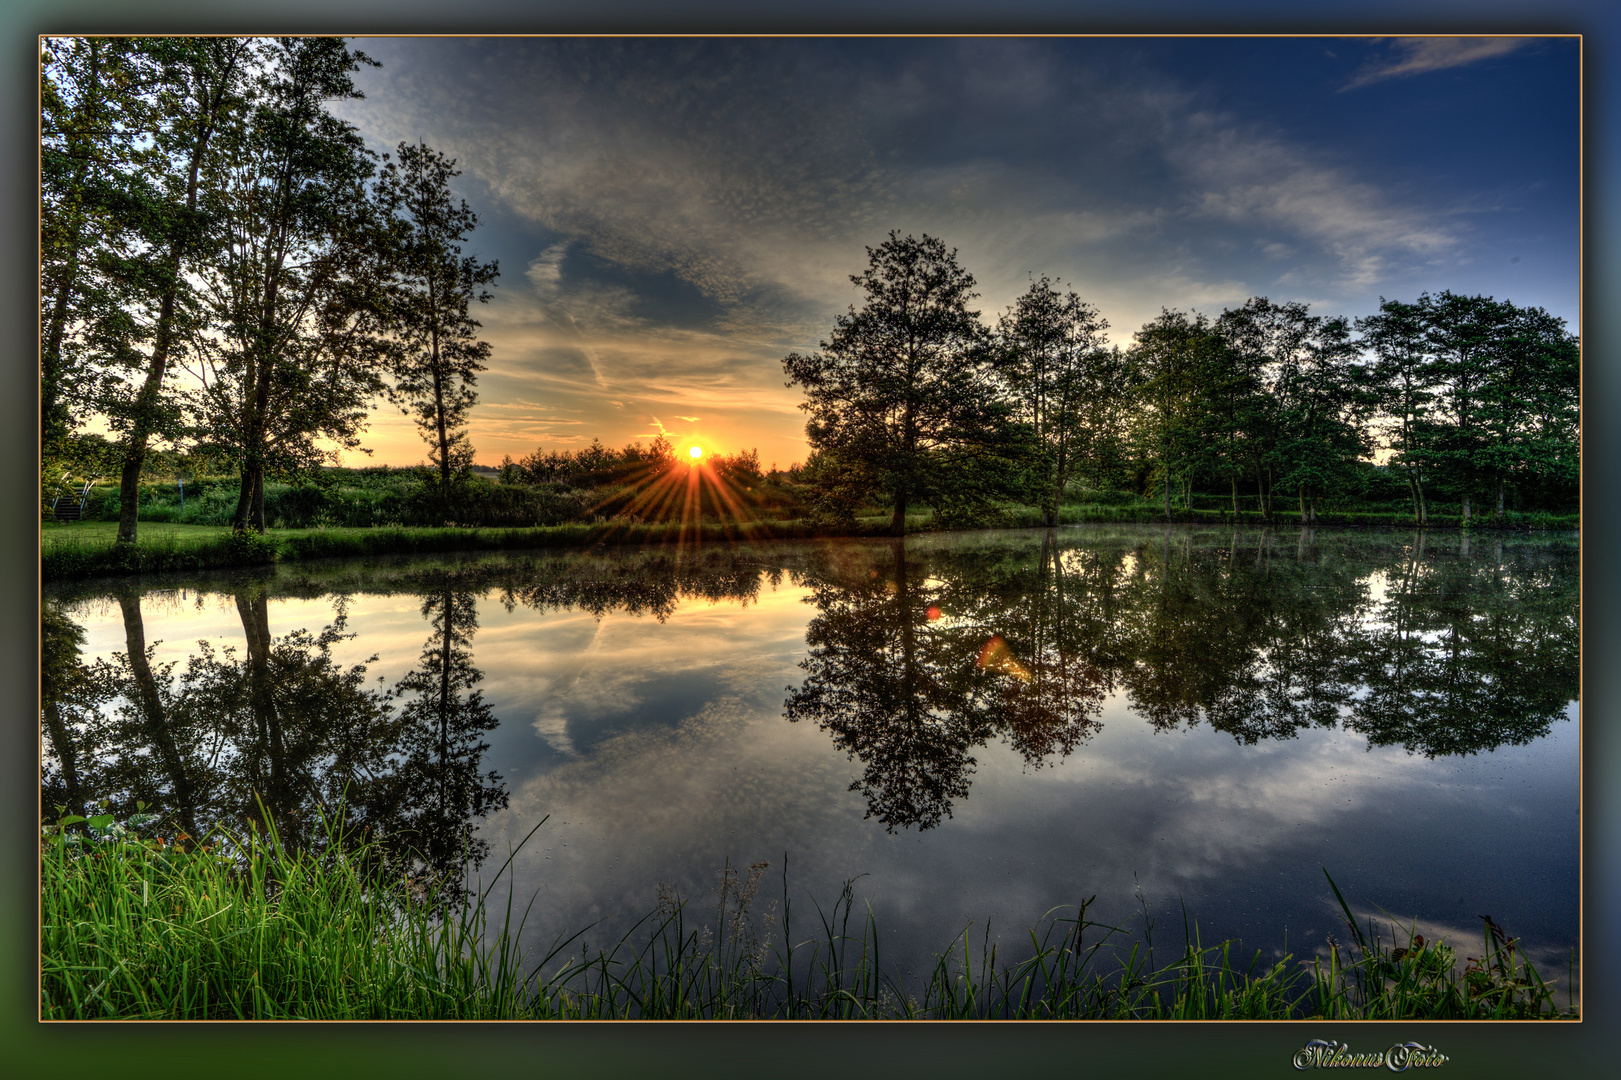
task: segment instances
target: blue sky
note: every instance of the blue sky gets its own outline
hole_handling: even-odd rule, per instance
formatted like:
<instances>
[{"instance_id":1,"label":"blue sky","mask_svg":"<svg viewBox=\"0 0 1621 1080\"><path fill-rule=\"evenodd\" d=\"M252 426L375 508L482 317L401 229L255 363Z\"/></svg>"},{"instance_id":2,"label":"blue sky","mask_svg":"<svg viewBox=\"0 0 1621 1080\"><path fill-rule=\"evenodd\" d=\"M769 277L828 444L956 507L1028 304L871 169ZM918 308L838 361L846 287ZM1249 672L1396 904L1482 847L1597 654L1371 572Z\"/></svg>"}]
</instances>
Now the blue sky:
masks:
<instances>
[{"instance_id":1,"label":"blue sky","mask_svg":"<svg viewBox=\"0 0 1621 1080\"><path fill-rule=\"evenodd\" d=\"M940 237L976 277L987 323L1042 273L1064 280L1102 312L1119 343L1164 307L1216 313L1256 295L1307 302L1320 314L1369 315L1380 300L1448 289L1545 307L1579 331L1579 49L1575 38L1127 38L680 39L358 38L356 45L384 64L359 76L367 100L342 107L376 149L419 138L459 159L461 192L482 218L469 249L502 263L497 299L481 313L493 352L472 429L480 459L667 434L727 451L755 445L766 464L804 457L799 391L783 386L781 357L814 348L858 294L848 281L890 229ZM423 454L407 422L379 419L370 438L380 460L407 464Z\"/></svg>"}]
</instances>

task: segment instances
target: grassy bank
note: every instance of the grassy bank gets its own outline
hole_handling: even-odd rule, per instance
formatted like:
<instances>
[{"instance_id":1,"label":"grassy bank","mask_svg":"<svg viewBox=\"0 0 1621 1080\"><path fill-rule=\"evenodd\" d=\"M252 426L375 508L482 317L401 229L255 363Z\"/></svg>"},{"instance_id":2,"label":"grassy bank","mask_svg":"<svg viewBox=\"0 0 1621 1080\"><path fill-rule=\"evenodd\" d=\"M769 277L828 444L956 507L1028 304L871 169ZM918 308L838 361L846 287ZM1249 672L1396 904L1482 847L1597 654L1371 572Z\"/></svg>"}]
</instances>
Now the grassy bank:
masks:
<instances>
[{"instance_id":1,"label":"grassy bank","mask_svg":"<svg viewBox=\"0 0 1621 1080\"><path fill-rule=\"evenodd\" d=\"M890 517L876 514L860 518L853 529L829 530L800 519L693 525L614 521L519 528L409 527L327 527L272 529L262 537L252 534L234 537L227 526L143 522L133 551L115 546L116 522L43 523L41 535L41 574L45 581L262 565L274 562L381 555L514 550L580 549L598 546L724 542L742 539L797 539L838 535L875 536L887 534ZM1162 524L1167 522L1160 504L1139 501L1127 503L1076 503L1061 507L1060 524ZM1299 522L1281 516L1268 523L1259 513L1195 509L1175 511L1170 523L1215 526L1298 528ZM1472 530L1573 531L1580 527L1577 515L1508 514L1502 522L1476 518ZM1319 515L1317 528L1414 528L1409 513L1370 511ZM1040 527L1039 512L1029 507L1007 507L989 525L1016 528ZM936 531L940 527L930 514L908 515L908 533ZM1461 518L1436 516L1430 528L1460 528Z\"/></svg>"},{"instance_id":2,"label":"grassy bank","mask_svg":"<svg viewBox=\"0 0 1621 1080\"><path fill-rule=\"evenodd\" d=\"M746 527L705 523L702 527L640 523L579 523L542 527L501 529L384 527L287 529L236 537L224 526L172 525L142 526L140 538L132 551L115 546L116 525L108 523L46 524L41 535L41 574L45 581L75 580L92 577L264 565L272 562L382 555L515 550L580 549L598 546L721 542L739 539L805 538L819 534L801 521L752 523Z\"/></svg>"},{"instance_id":3,"label":"grassy bank","mask_svg":"<svg viewBox=\"0 0 1621 1080\"><path fill-rule=\"evenodd\" d=\"M165 843L105 816L47 827L42 838L41 1016L46 1019L133 1018L161 1019L926 1018L1322 1018L1382 1019L1574 1017L1507 939L1488 933L1481 959L1459 973L1451 947L1410 936L1402 948L1357 925L1341 898L1354 945L1311 963L1244 961L1227 944L1203 947L1193 926L1178 957L1158 968L1144 945L1087 917L1088 903L1050 915L1029 932L1025 955L1009 963L994 944L974 945L966 932L940 954L920 993L904 988L880 967L875 920L855 917L856 900L848 883L829 911L813 907L809 933L795 927L784 867L780 926L750 913L765 865L723 874L714 922L693 926L688 905L670 897L611 949L565 962L566 941L537 961L517 950L523 915L507 905L494 927L476 895L441 905L414 895L405 883L367 877L367 845L331 843L322 855L284 850L271 830L246 837L217 836L208 844Z\"/></svg>"}]
</instances>

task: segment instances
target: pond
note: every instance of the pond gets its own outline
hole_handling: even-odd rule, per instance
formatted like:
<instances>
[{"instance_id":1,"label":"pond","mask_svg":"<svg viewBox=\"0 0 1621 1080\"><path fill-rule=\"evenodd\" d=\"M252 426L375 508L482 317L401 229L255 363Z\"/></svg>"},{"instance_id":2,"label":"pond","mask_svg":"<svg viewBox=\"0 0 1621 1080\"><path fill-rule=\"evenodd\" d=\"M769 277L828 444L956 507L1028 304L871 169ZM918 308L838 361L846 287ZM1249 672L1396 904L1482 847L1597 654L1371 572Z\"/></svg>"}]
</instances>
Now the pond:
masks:
<instances>
[{"instance_id":1,"label":"pond","mask_svg":"<svg viewBox=\"0 0 1621 1080\"><path fill-rule=\"evenodd\" d=\"M1110 526L854 540L292 565L258 573L53 586L44 601L61 618L46 645L82 631L79 676L52 679L42 706L43 805L156 805L176 832L243 823L262 802L291 843L318 837L318 807L336 805L422 868L484 884L542 818L511 864L518 908L533 900L523 943L542 954L561 936L605 947L670 896L709 916L723 872L757 882L751 917L780 940L783 900L791 901L796 940L822 936L816 920L853 878L857 922L873 914L886 970L914 984L959 934L1015 960L1045 912L1096 896L1088 916L1120 924L1173 959L1192 925L1205 944L1233 938L1245 955L1312 957L1347 937L1325 869L1358 914L1417 928L1477 956L1485 914L1507 929L1545 977L1567 981L1579 933L1579 562L1576 538Z\"/></svg>"}]
</instances>

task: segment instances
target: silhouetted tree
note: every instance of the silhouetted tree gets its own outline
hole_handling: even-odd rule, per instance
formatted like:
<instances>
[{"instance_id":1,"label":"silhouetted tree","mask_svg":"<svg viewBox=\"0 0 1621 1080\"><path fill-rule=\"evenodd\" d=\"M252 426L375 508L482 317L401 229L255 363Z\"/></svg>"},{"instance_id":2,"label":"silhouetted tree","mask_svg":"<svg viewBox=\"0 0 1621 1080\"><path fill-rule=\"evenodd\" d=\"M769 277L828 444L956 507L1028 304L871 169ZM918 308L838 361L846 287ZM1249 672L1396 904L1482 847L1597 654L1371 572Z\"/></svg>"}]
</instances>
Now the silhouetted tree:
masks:
<instances>
[{"instance_id":1,"label":"silhouetted tree","mask_svg":"<svg viewBox=\"0 0 1621 1080\"><path fill-rule=\"evenodd\" d=\"M997 365L1016 402L1020 417L1032 426L1042 453L1036 476L1035 498L1045 525L1056 526L1059 501L1083 454L1089 449L1087 416L1124 387L1107 377L1109 354L1104 352L1106 321L1071 290L1061 293L1045 275L1033 283L1000 320L997 344Z\"/></svg>"},{"instance_id":2,"label":"silhouetted tree","mask_svg":"<svg viewBox=\"0 0 1621 1080\"><path fill-rule=\"evenodd\" d=\"M394 392L405 404L430 448L430 462L438 468L440 496L449 495L453 477L466 473L475 456L466 429L468 411L477 400L474 384L489 354L489 345L475 338L480 324L469 315L470 304L487 302L492 295L481 288L497 278L497 264L460 256L461 246L478 222L465 200L453 200L449 183L459 173L453 160L421 143L401 143L397 161L385 160L377 185L377 195L392 224L393 291L390 300L390 327L396 339Z\"/></svg>"},{"instance_id":3,"label":"silhouetted tree","mask_svg":"<svg viewBox=\"0 0 1621 1080\"><path fill-rule=\"evenodd\" d=\"M903 237L892 231L887 241L868 251L869 269L850 279L866 293L863 306L837 318L833 335L808 357L793 353L782 362L791 383L805 387L808 443L838 470L840 485L860 484L893 502L892 533L903 534L907 507L918 501L966 513L996 494L1017 492L1022 477L1024 445L997 390L977 313L966 306L974 296L974 279L938 239Z\"/></svg>"}]
</instances>

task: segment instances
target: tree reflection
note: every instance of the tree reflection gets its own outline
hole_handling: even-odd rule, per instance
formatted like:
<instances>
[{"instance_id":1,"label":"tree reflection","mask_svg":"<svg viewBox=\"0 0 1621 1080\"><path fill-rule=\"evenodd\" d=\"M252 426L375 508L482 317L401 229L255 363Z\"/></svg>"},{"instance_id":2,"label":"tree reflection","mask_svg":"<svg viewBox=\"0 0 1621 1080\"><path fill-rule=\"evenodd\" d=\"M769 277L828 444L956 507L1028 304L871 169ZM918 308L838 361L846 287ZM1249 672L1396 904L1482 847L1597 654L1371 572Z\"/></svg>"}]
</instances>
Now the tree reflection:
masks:
<instances>
[{"instance_id":1,"label":"tree reflection","mask_svg":"<svg viewBox=\"0 0 1621 1080\"><path fill-rule=\"evenodd\" d=\"M132 586L117 592L127 648L86 667L77 657L84 632L53 607L43 608L42 805L81 811L94 802L128 815L139 802L170 817L176 830L198 838L217 825L240 831L269 816L283 843L298 849L325 842L320 820L344 811L351 826L367 828L386 853L453 887L459 884L464 863L477 866L486 848L472 837L474 820L505 805L506 793L496 773L481 773L482 734L498 723L473 685L482 679L467 647L477 626L472 595L447 590L426 599L422 612L433 628L420 665L387 691L366 686L366 665L341 666L333 657L334 646L348 638L346 604L336 600L334 620L316 634L302 628L277 638L270 633L267 595L250 584L231 597L244 629L245 649L202 641L179 673L175 662L155 664L146 636L139 595Z\"/></svg>"},{"instance_id":2,"label":"tree reflection","mask_svg":"<svg viewBox=\"0 0 1621 1080\"><path fill-rule=\"evenodd\" d=\"M380 823L395 850L408 852L418 872L434 882L460 885L464 866L479 867L488 853L488 842L476 836L474 821L507 805L508 795L501 777L494 771L481 772L482 757L489 748L481 737L500 723L475 686L484 675L472 662L471 640L478 627L475 595L445 587L424 599L421 610L433 629L416 667L396 684L389 695L402 702L393 749L395 767L368 792L367 807Z\"/></svg>"},{"instance_id":3,"label":"tree reflection","mask_svg":"<svg viewBox=\"0 0 1621 1080\"><path fill-rule=\"evenodd\" d=\"M1102 691L1100 673L1080 656L1058 646L1055 612L1037 607L1035 616L1006 623L1006 635L985 633L1000 597L977 590L964 590L961 577L940 577L934 561L909 560L905 542L895 541L881 565L846 565L811 587L818 613L807 629L806 677L784 703L789 721L810 720L831 733L837 746L864 763L863 775L850 786L868 798L868 813L892 831L900 827L932 828L951 815L954 800L966 797L976 762L971 750L1002 734L1033 765L1054 754L1067 754L1094 730Z\"/></svg>"},{"instance_id":4,"label":"tree reflection","mask_svg":"<svg viewBox=\"0 0 1621 1080\"><path fill-rule=\"evenodd\" d=\"M1161 731L1192 727L1203 721L1246 744L1292 736L1302 728L1332 726L1354 691L1346 667L1347 636L1366 595L1357 569L1342 561L1251 559L1233 536L1227 545L1194 547L1186 533L1139 546L1133 554L1134 572L1122 585L1120 681L1134 710ZM1270 536L1263 533L1258 545L1269 548Z\"/></svg>"},{"instance_id":5,"label":"tree reflection","mask_svg":"<svg viewBox=\"0 0 1621 1080\"><path fill-rule=\"evenodd\" d=\"M218 823L238 828L267 811L290 844L320 843L319 817L339 807L418 873L453 880L488 854L476 825L508 801L503 779L483 764L497 719L483 698L473 652L480 596L535 610L667 616L687 598L754 603L765 583L790 575L812 603L801 685L788 689L786 718L813 722L862 768L851 786L888 830L938 827L969 794L981 748L1001 739L1032 769L1077 753L1096 732L1110 694L1163 732L1207 724L1246 746L1331 727L1428 757L1474 753L1542 738L1578 694L1579 572L1574 546L1464 542L1454 536L1371 537L1165 530L1101 538L1066 532L690 552L594 554L453 567L349 568L341 592L412 593L430 630L416 664L391 687L366 683L366 664L341 665L334 654L351 635L344 598L324 629L271 635L268 583L237 584L227 596L244 634L240 646L200 643L185 662L157 662L141 610L157 601L128 584L113 590L124 649L87 664L80 656L83 634L53 602L42 605L41 804L80 812L105 800L123 814L145 801L194 837ZM313 598L332 588L300 577L281 587Z\"/></svg>"},{"instance_id":6,"label":"tree reflection","mask_svg":"<svg viewBox=\"0 0 1621 1080\"><path fill-rule=\"evenodd\" d=\"M1500 551L1488 562L1459 557L1425 561L1416 540L1405 559L1385 573L1385 595L1369 625L1354 637L1355 673L1367 692L1351 706L1346 725L1366 735L1373 745L1397 745L1426 756L1470 754L1504 745L1521 745L1548 734L1553 721L1563 717L1579 686L1579 576L1570 560L1518 559L1505 567Z\"/></svg>"},{"instance_id":7,"label":"tree reflection","mask_svg":"<svg viewBox=\"0 0 1621 1080\"><path fill-rule=\"evenodd\" d=\"M41 606L41 721L42 729L41 808L60 807L62 811L85 816L93 793L99 785L95 773L96 761L93 752L101 724L100 706L106 696L80 658L85 633L53 604L46 603Z\"/></svg>"},{"instance_id":8,"label":"tree reflection","mask_svg":"<svg viewBox=\"0 0 1621 1080\"><path fill-rule=\"evenodd\" d=\"M1217 540L1167 530L1158 538L1108 544L1043 536L1039 553L1015 548L909 551L903 544L825 560L809 576L817 614L808 628L804 683L791 690L784 709L789 720L813 719L864 771L852 785L887 829L936 827L969 792L976 748L1000 736L1034 766L1072 752L1096 731L1104 697L1117 690L1158 731L1208 724L1246 745L1294 736L1304 729L1341 727L1366 735L1371 745L1398 745L1429 756L1473 753L1544 736L1578 693L1577 565L1572 552L1520 549L1505 561L1498 543L1490 560L1472 556L1457 538L1426 555L1422 536L1405 545L1304 534L1279 544L1269 531Z\"/></svg>"},{"instance_id":9,"label":"tree reflection","mask_svg":"<svg viewBox=\"0 0 1621 1080\"><path fill-rule=\"evenodd\" d=\"M582 610L600 619L611 611L637 616L650 615L663 623L683 599L752 602L760 595L762 565L758 557L731 549L713 549L676 558L664 553L645 554L609 560L591 558L560 560L516 574L507 567L481 576L496 586L508 611L520 605L540 611ZM779 567L773 582L781 580Z\"/></svg>"}]
</instances>

